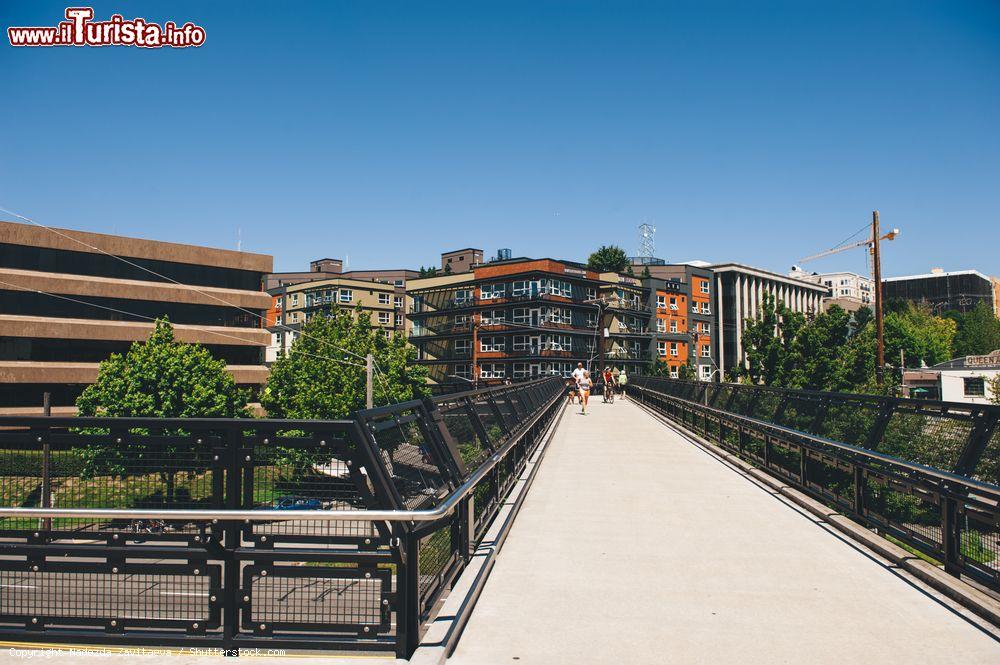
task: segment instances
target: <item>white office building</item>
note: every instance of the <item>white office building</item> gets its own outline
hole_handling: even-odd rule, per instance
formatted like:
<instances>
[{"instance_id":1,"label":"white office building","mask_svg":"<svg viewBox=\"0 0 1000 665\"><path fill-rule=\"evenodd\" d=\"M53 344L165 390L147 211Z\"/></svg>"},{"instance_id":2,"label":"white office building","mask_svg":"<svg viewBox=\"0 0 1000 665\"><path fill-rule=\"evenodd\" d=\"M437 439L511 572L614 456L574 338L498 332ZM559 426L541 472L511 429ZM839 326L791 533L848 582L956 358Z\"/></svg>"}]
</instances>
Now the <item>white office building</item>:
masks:
<instances>
[{"instance_id":1,"label":"white office building","mask_svg":"<svg viewBox=\"0 0 1000 665\"><path fill-rule=\"evenodd\" d=\"M711 265L716 285L715 293L719 332L714 337L719 367L724 378L731 369L745 366L746 357L742 342L742 336L747 319L754 320L757 316L765 293L770 294L793 311L811 316L821 311L823 300L831 292L827 286L736 263Z\"/></svg>"},{"instance_id":2,"label":"white office building","mask_svg":"<svg viewBox=\"0 0 1000 665\"><path fill-rule=\"evenodd\" d=\"M824 298L823 303L824 310L835 304L848 311L855 311L860 308L873 306L874 300L874 281L868 277L851 272L809 273L794 265L790 272L789 277L825 286L830 290L830 295Z\"/></svg>"}]
</instances>

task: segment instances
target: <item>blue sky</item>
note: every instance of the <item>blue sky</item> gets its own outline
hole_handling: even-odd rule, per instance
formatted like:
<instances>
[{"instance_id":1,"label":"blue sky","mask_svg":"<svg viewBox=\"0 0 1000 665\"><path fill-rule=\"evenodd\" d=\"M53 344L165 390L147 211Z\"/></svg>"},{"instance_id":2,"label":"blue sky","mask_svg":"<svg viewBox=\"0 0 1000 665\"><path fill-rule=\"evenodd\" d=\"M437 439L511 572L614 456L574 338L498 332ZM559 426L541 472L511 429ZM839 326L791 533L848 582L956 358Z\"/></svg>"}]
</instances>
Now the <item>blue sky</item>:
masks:
<instances>
[{"instance_id":1,"label":"blue sky","mask_svg":"<svg viewBox=\"0 0 1000 665\"><path fill-rule=\"evenodd\" d=\"M644 219L657 226L657 254L669 260L739 261L782 272L803 256L831 247L861 228L878 207L885 226L899 226L904 235L885 250L885 275L924 272L933 266L1000 273L1000 2L799 2L542 2L166 3L94 2L98 20L116 12L157 22L190 20L207 28L205 47L177 51L116 48L17 49L1 44L0 205L56 226L234 248L241 233L244 249L274 254L278 269L297 269L319 256L348 257L353 268L432 265L442 249L512 247L514 254L582 259L600 243L617 243L634 253ZM0 24L55 25L66 4L0 1ZM861 249L809 265L817 270L867 270Z\"/></svg>"}]
</instances>

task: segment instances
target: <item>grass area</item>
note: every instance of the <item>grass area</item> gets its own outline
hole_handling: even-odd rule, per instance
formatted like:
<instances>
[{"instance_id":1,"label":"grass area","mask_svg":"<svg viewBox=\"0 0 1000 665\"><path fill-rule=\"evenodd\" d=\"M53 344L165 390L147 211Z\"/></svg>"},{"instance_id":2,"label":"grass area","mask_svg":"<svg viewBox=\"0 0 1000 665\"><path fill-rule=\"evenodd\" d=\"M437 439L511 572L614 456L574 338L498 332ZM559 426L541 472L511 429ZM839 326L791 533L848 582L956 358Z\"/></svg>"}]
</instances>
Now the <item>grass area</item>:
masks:
<instances>
[{"instance_id":1,"label":"grass area","mask_svg":"<svg viewBox=\"0 0 1000 665\"><path fill-rule=\"evenodd\" d=\"M914 548L897 538L891 535L882 533L882 535L885 539L907 551L909 553L935 566L940 567L944 565L937 560L923 552Z\"/></svg>"},{"instance_id":2,"label":"grass area","mask_svg":"<svg viewBox=\"0 0 1000 665\"><path fill-rule=\"evenodd\" d=\"M212 490L211 471L197 472L177 472L173 478L173 498L168 501L168 479L159 473L129 476L121 478L111 476L54 478L51 486L53 506L63 508L128 508L191 507L208 502L211 498ZM5 506L40 505L41 478L26 476L0 476L0 492ZM107 520L101 521L58 518L52 521L53 528L72 529L89 524L108 524ZM38 519L2 519L0 529L38 529Z\"/></svg>"}]
</instances>

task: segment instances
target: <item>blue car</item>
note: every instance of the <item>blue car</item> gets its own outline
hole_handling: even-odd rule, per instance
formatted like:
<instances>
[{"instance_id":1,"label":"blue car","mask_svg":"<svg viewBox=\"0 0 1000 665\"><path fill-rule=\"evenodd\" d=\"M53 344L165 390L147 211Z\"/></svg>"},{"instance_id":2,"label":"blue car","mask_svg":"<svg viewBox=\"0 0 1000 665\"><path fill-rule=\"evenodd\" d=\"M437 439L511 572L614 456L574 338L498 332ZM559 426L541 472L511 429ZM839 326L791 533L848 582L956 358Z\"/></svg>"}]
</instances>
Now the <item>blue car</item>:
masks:
<instances>
[{"instance_id":1,"label":"blue car","mask_svg":"<svg viewBox=\"0 0 1000 665\"><path fill-rule=\"evenodd\" d=\"M269 509L278 510L318 510L323 508L322 502L318 499L292 496L285 496L277 499Z\"/></svg>"}]
</instances>

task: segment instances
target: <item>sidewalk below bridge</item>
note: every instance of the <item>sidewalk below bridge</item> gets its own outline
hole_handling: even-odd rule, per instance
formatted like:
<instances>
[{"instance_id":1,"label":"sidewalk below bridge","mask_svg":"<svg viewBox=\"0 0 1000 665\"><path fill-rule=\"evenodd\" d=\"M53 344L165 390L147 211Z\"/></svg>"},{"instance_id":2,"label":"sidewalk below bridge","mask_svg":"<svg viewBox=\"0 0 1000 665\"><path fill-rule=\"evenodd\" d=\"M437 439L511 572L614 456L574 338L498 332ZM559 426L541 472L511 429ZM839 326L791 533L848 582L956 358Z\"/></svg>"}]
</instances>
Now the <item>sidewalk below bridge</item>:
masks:
<instances>
[{"instance_id":1,"label":"sidewalk below bridge","mask_svg":"<svg viewBox=\"0 0 1000 665\"><path fill-rule=\"evenodd\" d=\"M566 413L451 660L456 665L570 665L621 663L795 663L1000 662L1000 645L994 631L868 551L847 540L809 514L686 439L628 400L606 405L596 399L585 417L574 406Z\"/></svg>"}]
</instances>

